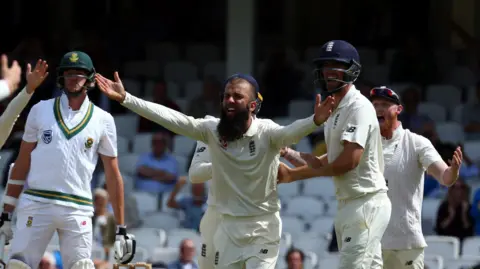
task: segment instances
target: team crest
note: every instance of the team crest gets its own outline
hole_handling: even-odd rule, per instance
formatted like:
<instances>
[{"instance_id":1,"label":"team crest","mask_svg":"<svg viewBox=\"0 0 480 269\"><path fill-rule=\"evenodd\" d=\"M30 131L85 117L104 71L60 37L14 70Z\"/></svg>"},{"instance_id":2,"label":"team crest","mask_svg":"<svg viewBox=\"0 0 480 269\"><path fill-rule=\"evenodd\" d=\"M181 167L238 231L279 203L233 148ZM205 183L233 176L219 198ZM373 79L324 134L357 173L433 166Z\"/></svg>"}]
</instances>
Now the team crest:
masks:
<instances>
[{"instance_id":1,"label":"team crest","mask_svg":"<svg viewBox=\"0 0 480 269\"><path fill-rule=\"evenodd\" d=\"M79 60L78 54L76 53L72 53L70 57L69 58L70 62L75 63Z\"/></svg>"},{"instance_id":2,"label":"team crest","mask_svg":"<svg viewBox=\"0 0 480 269\"><path fill-rule=\"evenodd\" d=\"M92 146L94 142L93 138L89 137L89 139L88 137L85 143L85 147L86 149L90 149Z\"/></svg>"},{"instance_id":3,"label":"team crest","mask_svg":"<svg viewBox=\"0 0 480 269\"><path fill-rule=\"evenodd\" d=\"M33 218L32 216L29 216L26 224L26 227L31 227L32 226Z\"/></svg>"},{"instance_id":4,"label":"team crest","mask_svg":"<svg viewBox=\"0 0 480 269\"><path fill-rule=\"evenodd\" d=\"M42 135L42 139L45 144L47 144L51 143L53 137L52 134L52 130L45 130Z\"/></svg>"}]
</instances>

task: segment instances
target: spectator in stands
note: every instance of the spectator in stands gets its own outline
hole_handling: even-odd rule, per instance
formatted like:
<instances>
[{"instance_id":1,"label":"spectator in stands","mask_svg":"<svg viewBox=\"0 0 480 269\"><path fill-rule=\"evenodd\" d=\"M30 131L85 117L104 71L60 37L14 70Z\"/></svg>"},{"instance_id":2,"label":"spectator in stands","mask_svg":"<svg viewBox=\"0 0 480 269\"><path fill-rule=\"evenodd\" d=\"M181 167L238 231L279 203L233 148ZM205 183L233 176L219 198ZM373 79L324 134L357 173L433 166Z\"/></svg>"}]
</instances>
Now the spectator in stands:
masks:
<instances>
[{"instance_id":1,"label":"spectator in stands","mask_svg":"<svg viewBox=\"0 0 480 269\"><path fill-rule=\"evenodd\" d=\"M404 108L402 112L399 116L399 120L401 121L404 128L409 130L413 132L421 134L423 131L425 124L432 122L432 121L428 116L422 115L418 112L418 107L420 103L421 98L419 90L415 87L409 87L403 92L401 100L403 101L403 106Z\"/></svg>"},{"instance_id":2,"label":"spectator in stands","mask_svg":"<svg viewBox=\"0 0 480 269\"><path fill-rule=\"evenodd\" d=\"M113 214L108 211L108 192L104 189L98 188L94 190L94 215L92 219L93 233L93 237L95 242L104 247L105 253L108 257L109 250L113 245L115 241L116 229L116 222Z\"/></svg>"},{"instance_id":3,"label":"spectator in stands","mask_svg":"<svg viewBox=\"0 0 480 269\"><path fill-rule=\"evenodd\" d=\"M178 260L168 265L168 269L182 269L186 268L193 269L197 269L199 268L197 264L194 260L195 254L195 246L193 241L189 239L185 239L181 242L180 247L180 255Z\"/></svg>"},{"instance_id":4,"label":"spectator in stands","mask_svg":"<svg viewBox=\"0 0 480 269\"><path fill-rule=\"evenodd\" d=\"M463 107L462 114L462 123L464 127L464 130L467 140L480 139L480 121L478 116L480 113L480 82L478 82L476 86L476 94L477 98L476 102L472 104L468 104Z\"/></svg>"},{"instance_id":5,"label":"spectator in stands","mask_svg":"<svg viewBox=\"0 0 480 269\"><path fill-rule=\"evenodd\" d=\"M51 253L46 251L40 262L38 269L56 269L56 261L55 256Z\"/></svg>"},{"instance_id":6,"label":"spectator in stands","mask_svg":"<svg viewBox=\"0 0 480 269\"><path fill-rule=\"evenodd\" d=\"M167 147L170 138L166 133L159 132L152 135L152 152L145 153L139 156L137 164L137 179L135 182L136 190L154 193L159 195L161 200L161 195L165 192L171 191L175 185L178 177L178 164L174 156L167 152Z\"/></svg>"},{"instance_id":7,"label":"spectator in stands","mask_svg":"<svg viewBox=\"0 0 480 269\"><path fill-rule=\"evenodd\" d=\"M469 202L469 188L460 178L454 185L449 188L446 199L440 206L437 213L436 231L438 235L449 236L454 236L460 239L461 241L465 238L473 235L474 225L474 220L470 213L471 206Z\"/></svg>"},{"instance_id":8,"label":"spectator in stands","mask_svg":"<svg viewBox=\"0 0 480 269\"><path fill-rule=\"evenodd\" d=\"M301 85L304 74L303 72L295 68L294 64L287 60L287 56L285 50L281 49L273 52L267 60L264 72L261 74L263 86L262 94L264 97L264 101L262 104L262 113L265 117L288 116L288 106L290 101L298 97L302 87Z\"/></svg>"},{"instance_id":9,"label":"spectator in stands","mask_svg":"<svg viewBox=\"0 0 480 269\"><path fill-rule=\"evenodd\" d=\"M183 227L189 229L193 229L199 231L200 222L204 213L206 204L205 185L202 183L196 184L192 184L191 189L191 197L183 197L177 200L177 195L182 188L187 182L186 177L181 177L178 181L170 195L167 203L168 207L176 209L183 210L185 214L186 218L184 222Z\"/></svg>"},{"instance_id":10,"label":"spectator in stands","mask_svg":"<svg viewBox=\"0 0 480 269\"><path fill-rule=\"evenodd\" d=\"M167 82L161 81L155 85L153 93L153 102L160 104L177 111L181 111L180 107L172 100L168 96ZM168 132L172 136L176 135L175 134L164 128L160 125L153 122L143 117L140 117L138 132L155 132L164 131Z\"/></svg>"},{"instance_id":11,"label":"spectator in stands","mask_svg":"<svg viewBox=\"0 0 480 269\"><path fill-rule=\"evenodd\" d=\"M286 261L288 267L285 269L303 269L304 267L305 255L302 250L294 248L290 248L292 249L289 249L285 257Z\"/></svg>"},{"instance_id":12,"label":"spectator in stands","mask_svg":"<svg viewBox=\"0 0 480 269\"><path fill-rule=\"evenodd\" d=\"M471 216L473 217L475 222L475 226L474 231L475 235L479 236L480 234L480 189L477 189L475 192L472 205L470 211Z\"/></svg>"},{"instance_id":13,"label":"spectator in stands","mask_svg":"<svg viewBox=\"0 0 480 269\"><path fill-rule=\"evenodd\" d=\"M437 73L437 68L434 55L433 50L425 48L425 42L423 42L418 38L414 36L411 36L406 39L405 47L399 50L393 57L392 63L390 67L390 82L408 83L411 82L421 85L427 85L436 82L438 76Z\"/></svg>"},{"instance_id":14,"label":"spectator in stands","mask_svg":"<svg viewBox=\"0 0 480 269\"><path fill-rule=\"evenodd\" d=\"M220 94L223 88L221 83L214 77L207 77L203 84L203 93L190 101L187 114L193 117L198 118L202 118L208 115L218 117L220 113Z\"/></svg>"}]
</instances>

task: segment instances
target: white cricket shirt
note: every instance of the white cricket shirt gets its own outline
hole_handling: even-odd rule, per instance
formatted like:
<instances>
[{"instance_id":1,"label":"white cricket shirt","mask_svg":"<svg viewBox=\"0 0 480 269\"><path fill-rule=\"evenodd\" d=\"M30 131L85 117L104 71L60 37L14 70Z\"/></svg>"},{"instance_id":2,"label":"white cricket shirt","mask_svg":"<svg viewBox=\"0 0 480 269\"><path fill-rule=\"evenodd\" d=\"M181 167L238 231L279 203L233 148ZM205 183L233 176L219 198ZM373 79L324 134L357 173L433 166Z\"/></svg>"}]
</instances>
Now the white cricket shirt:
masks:
<instances>
[{"instance_id":1,"label":"white cricket shirt","mask_svg":"<svg viewBox=\"0 0 480 269\"><path fill-rule=\"evenodd\" d=\"M8 105L4 112L0 117L0 150L8 138L17 120L19 115L28 103L32 95L27 93L25 87Z\"/></svg>"},{"instance_id":2,"label":"white cricket shirt","mask_svg":"<svg viewBox=\"0 0 480 269\"><path fill-rule=\"evenodd\" d=\"M424 137L406 130L400 125L394 132L392 138L388 140L383 138L383 144L385 164L385 177L388 183L388 195L392 204L392 208L391 219L382 239L382 249L403 249L422 248L427 246L423 236L421 222L421 214L423 198L424 184L424 174L430 165L438 161L442 161L441 157L428 139Z\"/></svg>"},{"instance_id":3,"label":"white cricket shirt","mask_svg":"<svg viewBox=\"0 0 480 269\"><path fill-rule=\"evenodd\" d=\"M9 87L8 82L7 84L6 80L2 79L1 81L0 79L0 102L9 97L11 93Z\"/></svg>"},{"instance_id":4,"label":"white cricket shirt","mask_svg":"<svg viewBox=\"0 0 480 269\"><path fill-rule=\"evenodd\" d=\"M214 192L215 185L214 181L209 179L213 178L212 177L212 167L210 155L208 147L205 143L198 141L196 147L194 155L192 159L189 171L189 176L192 183L196 183L208 181L208 195L207 202L208 206L215 206L215 190Z\"/></svg>"},{"instance_id":5,"label":"white cricket shirt","mask_svg":"<svg viewBox=\"0 0 480 269\"><path fill-rule=\"evenodd\" d=\"M28 188L23 192L22 197L37 201L62 205L80 209L89 214L93 214L93 206L91 188L91 181L93 172L96 166L99 154L113 157L117 157L117 141L115 124L112 116L92 103L87 97L78 111L73 111L68 107L68 98L64 94L60 97L40 102L32 107L27 119L23 140L30 143L37 142L36 148L32 151L30 169L27 178Z\"/></svg>"},{"instance_id":6,"label":"white cricket shirt","mask_svg":"<svg viewBox=\"0 0 480 269\"><path fill-rule=\"evenodd\" d=\"M364 96L352 85L337 107L329 118L324 129L327 148L327 156L330 163L334 161L340 154L343 150L343 141L347 141L359 144L365 150L357 167L343 175L339 176L333 178L336 189L336 196L338 200L343 200L354 199L370 193L388 190L383 174L384 165L383 160L382 141L378 121L374 107L368 99Z\"/></svg>"},{"instance_id":7,"label":"white cricket shirt","mask_svg":"<svg viewBox=\"0 0 480 269\"><path fill-rule=\"evenodd\" d=\"M282 147L296 143L317 128L312 116L305 119L298 120L287 126L280 126L271 120L254 118L251 125L243 137L236 141L227 143L219 138L217 131L218 119L196 119L158 104L139 99L127 93L123 105L138 114L165 127L175 133L189 137L195 140L204 142L208 147L211 156L213 181L215 179L215 196L217 209L220 213L235 216L256 216L275 213L281 209L277 191L277 177L279 161L279 152Z\"/></svg>"}]
</instances>

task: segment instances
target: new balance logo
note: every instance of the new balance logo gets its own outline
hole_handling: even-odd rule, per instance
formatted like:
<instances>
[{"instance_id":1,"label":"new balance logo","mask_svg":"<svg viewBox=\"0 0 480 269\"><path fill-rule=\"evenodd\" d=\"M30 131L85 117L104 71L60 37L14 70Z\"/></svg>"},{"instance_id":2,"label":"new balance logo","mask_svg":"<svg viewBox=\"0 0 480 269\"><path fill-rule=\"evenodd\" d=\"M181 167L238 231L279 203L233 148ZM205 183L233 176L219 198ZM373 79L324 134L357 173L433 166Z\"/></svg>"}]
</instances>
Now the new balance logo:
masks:
<instances>
[{"instance_id":1,"label":"new balance logo","mask_svg":"<svg viewBox=\"0 0 480 269\"><path fill-rule=\"evenodd\" d=\"M206 248L206 244L202 244L201 252L201 256L204 257L206 257L206 250L207 252Z\"/></svg>"},{"instance_id":2,"label":"new balance logo","mask_svg":"<svg viewBox=\"0 0 480 269\"><path fill-rule=\"evenodd\" d=\"M218 265L219 258L219 254L218 250L215 254L215 262L214 260L215 265Z\"/></svg>"},{"instance_id":3,"label":"new balance logo","mask_svg":"<svg viewBox=\"0 0 480 269\"><path fill-rule=\"evenodd\" d=\"M267 254L268 253L268 249L261 249L259 253L263 254Z\"/></svg>"}]
</instances>

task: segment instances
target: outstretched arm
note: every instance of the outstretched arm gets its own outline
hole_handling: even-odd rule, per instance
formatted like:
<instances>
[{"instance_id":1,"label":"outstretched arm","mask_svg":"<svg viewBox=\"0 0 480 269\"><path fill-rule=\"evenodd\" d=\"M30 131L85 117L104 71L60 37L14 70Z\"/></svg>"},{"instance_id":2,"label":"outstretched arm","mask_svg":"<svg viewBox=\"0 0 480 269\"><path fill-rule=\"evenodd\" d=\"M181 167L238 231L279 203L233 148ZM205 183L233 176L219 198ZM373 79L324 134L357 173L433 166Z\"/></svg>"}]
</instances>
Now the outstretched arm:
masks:
<instances>
[{"instance_id":1,"label":"outstretched arm","mask_svg":"<svg viewBox=\"0 0 480 269\"><path fill-rule=\"evenodd\" d=\"M301 167L307 165L313 168L316 168L324 166L328 164L327 154L321 155L323 156L318 157L312 154L303 152L299 152L287 147L283 149L282 149L280 155L295 166L296 167Z\"/></svg>"},{"instance_id":2,"label":"outstretched arm","mask_svg":"<svg viewBox=\"0 0 480 269\"><path fill-rule=\"evenodd\" d=\"M212 165L209 152L207 145L201 142L197 142L197 145L195 151L189 170L189 178L192 183L202 183L207 181L212 178Z\"/></svg>"},{"instance_id":3,"label":"outstretched arm","mask_svg":"<svg viewBox=\"0 0 480 269\"><path fill-rule=\"evenodd\" d=\"M99 74L96 74L96 81L99 89L111 99L118 101L125 107L142 116L161 125L167 129L175 133L192 138L193 139L199 141L207 142L207 128L205 123L212 120L202 119L197 119L187 116L182 113L166 107L162 105L140 99L126 92L117 71L114 76L115 81L112 81Z\"/></svg>"},{"instance_id":4,"label":"outstretched arm","mask_svg":"<svg viewBox=\"0 0 480 269\"><path fill-rule=\"evenodd\" d=\"M26 88L24 88L8 105L5 111L0 117L0 148L2 148L4 144L10 135L11 132L20 113L25 107L31 98L32 94L27 93Z\"/></svg>"}]
</instances>

